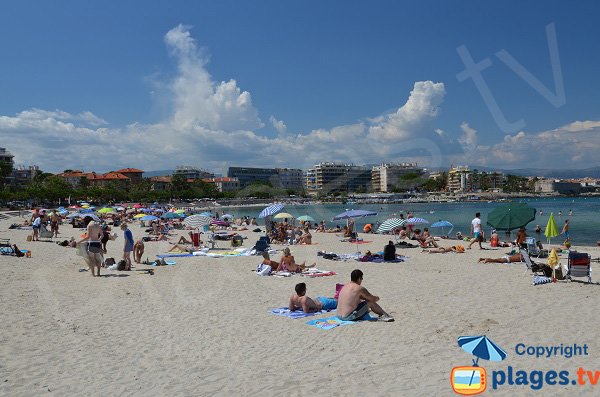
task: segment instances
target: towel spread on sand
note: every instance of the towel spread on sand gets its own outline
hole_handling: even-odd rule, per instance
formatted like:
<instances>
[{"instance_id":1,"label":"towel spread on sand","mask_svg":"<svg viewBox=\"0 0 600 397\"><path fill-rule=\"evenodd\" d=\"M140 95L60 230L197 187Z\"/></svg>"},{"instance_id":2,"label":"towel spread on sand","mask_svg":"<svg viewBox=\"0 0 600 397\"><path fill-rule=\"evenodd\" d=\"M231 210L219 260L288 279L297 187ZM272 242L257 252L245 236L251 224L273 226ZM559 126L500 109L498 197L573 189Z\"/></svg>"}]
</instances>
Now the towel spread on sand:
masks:
<instances>
[{"instance_id":1,"label":"towel spread on sand","mask_svg":"<svg viewBox=\"0 0 600 397\"><path fill-rule=\"evenodd\" d=\"M336 316L331 317L327 318L316 319L308 321L306 324L312 326L325 330L329 330L334 328L340 326L357 323L364 321L377 321L377 319L372 317L367 313L364 317L359 320L351 321L347 321L341 320Z\"/></svg>"},{"instance_id":2,"label":"towel spread on sand","mask_svg":"<svg viewBox=\"0 0 600 397\"><path fill-rule=\"evenodd\" d=\"M184 254L185 253L178 254L173 253L169 254L160 254L156 255L157 258L161 258L178 257L189 257L194 256L190 253Z\"/></svg>"},{"instance_id":3,"label":"towel spread on sand","mask_svg":"<svg viewBox=\"0 0 600 397\"><path fill-rule=\"evenodd\" d=\"M305 317L314 316L314 315L327 313L326 309L318 312L308 313L303 312L305 311L300 310L292 311L285 307L281 307L283 308L278 308L270 310L269 309L269 313L279 316L286 317L293 319L303 318Z\"/></svg>"}]
</instances>

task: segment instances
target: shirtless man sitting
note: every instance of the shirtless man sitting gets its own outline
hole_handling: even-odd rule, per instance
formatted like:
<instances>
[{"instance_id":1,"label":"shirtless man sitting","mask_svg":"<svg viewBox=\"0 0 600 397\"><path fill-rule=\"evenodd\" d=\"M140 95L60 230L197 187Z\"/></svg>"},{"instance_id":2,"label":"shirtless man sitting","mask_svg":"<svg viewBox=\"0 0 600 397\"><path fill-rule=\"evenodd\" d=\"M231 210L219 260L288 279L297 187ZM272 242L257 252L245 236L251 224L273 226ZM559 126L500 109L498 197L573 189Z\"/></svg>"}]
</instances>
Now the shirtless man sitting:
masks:
<instances>
[{"instance_id":1,"label":"shirtless man sitting","mask_svg":"<svg viewBox=\"0 0 600 397\"><path fill-rule=\"evenodd\" d=\"M306 293L307 288L305 283L298 283L295 287L295 293L291 295L289 302L289 311L301 310L307 313L318 312L322 310L332 310L337 308L337 300L333 298L318 297L314 300L307 296Z\"/></svg>"},{"instance_id":2,"label":"shirtless man sitting","mask_svg":"<svg viewBox=\"0 0 600 397\"><path fill-rule=\"evenodd\" d=\"M279 263L270 259L270 256L268 252L266 251L262 253L263 258L263 262L261 264L267 265L271 267L272 271L273 272L274 272L278 271L279 265Z\"/></svg>"},{"instance_id":3,"label":"shirtless man sitting","mask_svg":"<svg viewBox=\"0 0 600 397\"><path fill-rule=\"evenodd\" d=\"M363 271L356 269L351 272L351 282L343 287L339 295L337 311L337 316L340 320L347 321L357 321L364 317L370 310L379 315L379 320L387 322L394 321L393 317L386 313L377 303L380 298L369 293L367 289L361 286L363 278Z\"/></svg>"}]
</instances>

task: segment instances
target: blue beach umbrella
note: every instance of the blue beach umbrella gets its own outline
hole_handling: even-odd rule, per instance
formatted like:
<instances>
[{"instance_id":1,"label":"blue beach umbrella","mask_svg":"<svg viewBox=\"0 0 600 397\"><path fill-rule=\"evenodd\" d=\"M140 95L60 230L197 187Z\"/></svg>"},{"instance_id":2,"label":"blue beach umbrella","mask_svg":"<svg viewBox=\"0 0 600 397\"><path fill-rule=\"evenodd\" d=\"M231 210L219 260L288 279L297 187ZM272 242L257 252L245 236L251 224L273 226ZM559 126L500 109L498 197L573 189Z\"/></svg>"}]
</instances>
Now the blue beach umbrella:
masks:
<instances>
[{"instance_id":1,"label":"blue beach umbrella","mask_svg":"<svg viewBox=\"0 0 600 397\"><path fill-rule=\"evenodd\" d=\"M284 208L284 205L280 204L273 204L263 209L259 215L259 218L264 218L275 214L280 211Z\"/></svg>"},{"instance_id":2,"label":"blue beach umbrella","mask_svg":"<svg viewBox=\"0 0 600 397\"><path fill-rule=\"evenodd\" d=\"M203 212L198 215L202 216L209 217L213 218L211 217L213 216L211 212Z\"/></svg>"},{"instance_id":3,"label":"blue beach umbrella","mask_svg":"<svg viewBox=\"0 0 600 397\"><path fill-rule=\"evenodd\" d=\"M442 235L450 235L453 229L454 225L448 221L444 220L438 220L440 221L434 223L429 227L434 228L441 228L441 231ZM449 228L448 232L445 232L445 228Z\"/></svg>"},{"instance_id":4,"label":"blue beach umbrella","mask_svg":"<svg viewBox=\"0 0 600 397\"><path fill-rule=\"evenodd\" d=\"M146 216L139 218L139 220L144 221L154 221L159 219L158 217L151 215L146 215Z\"/></svg>"},{"instance_id":5,"label":"blue beach umbrella","mask_svg":"<svg viewBox=\"0 0 600 397\"><path fill-rule=\"evenodd\" d=\"M172 212L167 212L161 216L161 218L166 219L175 219L183 217L179 214Z\"/></svg>"},{"instance_id":6,"label":"blue beach umbrella","mask_svg":"<svg viewBox=\"0 0 600 397\"><path fill-rule=\"evenodd\" d=\"M364 210L348 210L333 217L333 221L337 220L355 218L370 216L376 216L377 212L370 211Z\"/></svg>"}]
</instances>

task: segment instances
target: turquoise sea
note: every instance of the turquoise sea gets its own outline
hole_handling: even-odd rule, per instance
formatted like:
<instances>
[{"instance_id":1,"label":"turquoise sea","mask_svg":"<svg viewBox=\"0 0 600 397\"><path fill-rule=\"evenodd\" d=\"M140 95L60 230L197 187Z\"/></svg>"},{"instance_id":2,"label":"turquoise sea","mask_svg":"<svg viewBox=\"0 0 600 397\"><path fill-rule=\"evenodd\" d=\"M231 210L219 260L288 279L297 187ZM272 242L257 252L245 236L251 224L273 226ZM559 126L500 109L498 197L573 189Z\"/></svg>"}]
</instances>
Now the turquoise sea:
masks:
<instances>
[{"instance_id":1,"label":"turquoise sea","mask_svg":"<svg viewBox=\"0 0 600 397\"><path fill-rule=\"evenodd\" d=\"M287 206L282 210L297 217L303 215L309 215L318 221L325 220L329 228L337 224L344 225L344 221L331 222L334 216L348 209L363 209L378 212L377 216L356 219L356 223L360 231L365 224L382 222L401 213L413 212L414 216L426 219L431 224L439 220L446 220L455 225L453 234L459 231L468 235L470 231L470 223L476 212L480 212L485 229L488 236L492 228L486 225L488 213L496 207L505 203L497 202L453 202L449 203L418 203L396 204L332 204ZM548 221L550 213L553 211L559 232L565 220L570 218L570 236L574 245L595 245L600 238L600 197L587 197L569 198L561 197L559 198L525 198L513 201L526 202L537 210L536 219L527 226L528 235L535 236L543 242L547 242L543 232ZM243 216L258 217L262 208L231 208L226 211L238 217ZM534 233L535 225L541 225L542 233L538 234ZM559 236L553 239L552 244L562 242L563 238ZM501 234L501 239L509 240L509 236ZM430 229L434 235L438 234L435 229ZM514 239L514 231L510 238ZM562 217L558 214L562 210ZM542 215L538 214L541 209ZM571 210L573 215L569 216Z\"/></svg>"}]
</instances>

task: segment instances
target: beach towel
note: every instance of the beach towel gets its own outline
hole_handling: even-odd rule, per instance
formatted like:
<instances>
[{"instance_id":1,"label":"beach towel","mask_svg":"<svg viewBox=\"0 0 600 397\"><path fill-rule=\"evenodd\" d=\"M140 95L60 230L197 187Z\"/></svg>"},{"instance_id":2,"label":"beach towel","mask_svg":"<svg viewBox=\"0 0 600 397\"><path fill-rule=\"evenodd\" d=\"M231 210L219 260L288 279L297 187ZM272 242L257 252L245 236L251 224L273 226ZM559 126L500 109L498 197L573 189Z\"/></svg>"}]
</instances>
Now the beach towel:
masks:
<instances>
[{"instance_id":1,"label":"beach towel","mask_svg":"<svg viewBox=\"0 0 600 397\"><path fill-rule=\"evenodd\" d=\"M319 277L332 276L337 274L333 271L329 271L316 269L312 268L314 269L309 269L305 272L301 273L302 276L314 278L315 277Z\"/></svg>"},{"instance_id":2,"label":"beach towel","mask_svg":"<svg viewBox=\"0 0 600 397\"><path fill-rule=\"evenodd\" d=\"M341 320L335 316L331 317L311 320L305 323L308 325L313 326L317 328L325 330L329 330L337 327L355 323L357 321L345 321Z\"/></svg>"},{"instance_id":3,"label":"beach towel","mask_svg":"<svg viewBox=\"0 0 600 397\"><path fill-rule=\"evenodd\" d=\"M184 253L180 254L170 253L172 254L157 254L156 257L160 259L164 258L175 257L189 257L194 256L194 255L190 253L182 254Z\"/></svg>"},{"instance_id":4,"label":"beach towel","mask_svg":"<svg viewBox=\"0 0 600 397\"><path fill-rule=\"evenodd\" d=\"M323 314L328 312L325 309L318 312L308 313L303 312L305 311L300 310L292 311L285 307L281 307L283 308L278 308L270 310L269 309L269 313L279 316L286 317L293 319L295 319L313 316L319 314Z\"/></svg>"},{"instance_id":5,"label":"beach towel","mask_svg":"<svg viewBox=\"0 0 600 397\"><path fill-rule=\"evenodd\" d=\"M534 275L533 278L533 285L539 285L548 283L552 283L552 278L538 275Z\"/></svg>"},{"instance_id":6,"label":"beach towel","mask_svg":"<svg viewBox=\"0 0 600 397\"><path fill-rule=\"evenodd\" d=\"M176 262L174 261L164 261L164 263L157 263L156 261L149 264L147 265L155 267L158 266L166 266L164 265L171 266L176 264Z\"/></svg>"}]
</instances>

